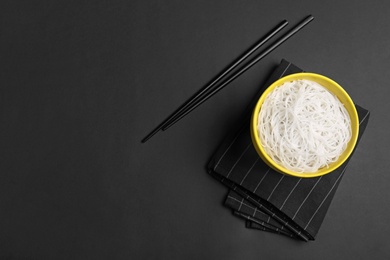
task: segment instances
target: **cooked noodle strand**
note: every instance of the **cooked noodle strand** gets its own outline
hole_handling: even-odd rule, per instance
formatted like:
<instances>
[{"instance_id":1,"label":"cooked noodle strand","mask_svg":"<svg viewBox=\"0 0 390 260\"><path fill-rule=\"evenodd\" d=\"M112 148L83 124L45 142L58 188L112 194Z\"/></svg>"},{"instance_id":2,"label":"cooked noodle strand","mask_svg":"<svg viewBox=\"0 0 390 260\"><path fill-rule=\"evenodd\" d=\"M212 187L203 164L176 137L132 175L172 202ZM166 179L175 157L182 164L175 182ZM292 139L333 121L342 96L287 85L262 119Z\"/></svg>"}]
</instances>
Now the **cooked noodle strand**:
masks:
<instances>
[{"instance_id":1,"label":"cooked noodle strand","mask_svg":"<svg viewBox=\"0 0 390 260\"><path fill-rule=\"evenodd\" d=\"M349 140L351 139L351 121L348 112L336 96L319 84L315 82L307 80L297 80L288 82L270 92L263 102L258 118L258 131L261 142L267 154L278 164L290 170L297 172L314 172L336 161L346 148Z\"/></svg>"}]
</instances>

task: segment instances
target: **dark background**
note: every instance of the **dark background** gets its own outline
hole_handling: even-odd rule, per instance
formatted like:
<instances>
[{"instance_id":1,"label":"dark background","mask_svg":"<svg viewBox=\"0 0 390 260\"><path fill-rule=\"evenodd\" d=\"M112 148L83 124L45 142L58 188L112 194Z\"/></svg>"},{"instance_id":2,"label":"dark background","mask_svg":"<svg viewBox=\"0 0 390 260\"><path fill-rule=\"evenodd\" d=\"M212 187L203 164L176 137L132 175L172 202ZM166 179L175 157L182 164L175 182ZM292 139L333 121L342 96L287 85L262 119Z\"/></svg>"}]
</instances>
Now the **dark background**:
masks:
<instances>
[{"instance_id":1,"label":"dark background","mask_svg":"<svg viewBox=\"0 0 390 260\"><path fill-rule=\"evenodd\" d=\"M178 1L0 1L0 259L389 259L389 232L390 161L388 157L390 145L388 134L389 120L390 3L386 1L275 1ZM227 190L206 173L205 165L226 134L237 125L247 105L272 70L284 58L306 70L326 75L341 84L358 104L371 111L370 122L341 183L315 242L306 243L264 232L246 229L243 222L221 205ZM312 23L172 128L141 144L141 139L182 103L284 18L289 20L289 29L310 13L316 18Z\"/></svg>"}]
</instances>

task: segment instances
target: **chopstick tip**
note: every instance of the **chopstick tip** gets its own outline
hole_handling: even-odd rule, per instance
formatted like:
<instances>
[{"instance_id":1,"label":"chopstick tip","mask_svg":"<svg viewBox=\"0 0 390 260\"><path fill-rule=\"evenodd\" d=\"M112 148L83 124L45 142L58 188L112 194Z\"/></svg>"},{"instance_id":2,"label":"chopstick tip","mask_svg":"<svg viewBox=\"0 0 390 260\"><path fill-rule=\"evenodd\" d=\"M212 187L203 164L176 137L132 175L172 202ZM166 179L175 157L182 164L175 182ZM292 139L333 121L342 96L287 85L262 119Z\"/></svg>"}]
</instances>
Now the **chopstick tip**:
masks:
<instances>
[{"instance_id":1,"label":"chopstick tip","mask_svg":"<svg viewBox=\"0 0 390 260\"><path fill-rule=\"evenodd\" d=\"M153 131L142 139L141 142L141 143L145 143L159 131L160 129Z\"/></svg>"}]
</instances>

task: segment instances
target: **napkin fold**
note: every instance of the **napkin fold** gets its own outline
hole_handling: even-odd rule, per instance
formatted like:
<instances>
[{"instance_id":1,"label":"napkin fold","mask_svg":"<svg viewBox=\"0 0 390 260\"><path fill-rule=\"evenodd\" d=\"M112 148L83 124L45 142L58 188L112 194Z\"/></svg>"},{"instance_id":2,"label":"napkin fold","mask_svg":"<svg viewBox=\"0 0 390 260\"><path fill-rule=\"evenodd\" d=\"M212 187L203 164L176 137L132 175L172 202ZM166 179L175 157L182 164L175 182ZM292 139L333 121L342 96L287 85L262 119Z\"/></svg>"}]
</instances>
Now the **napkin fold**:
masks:
<instances>
[{"instance_id":1,"label":"napkin fold","mask_svg":"<svg viewBox=\"0 0 390 260\"><path fill-rule=\"evenodd\" d=\"M334 171L326 175L314 178L299 178L281 174L268 167L260 158L252 144L249 127L251 113L258 99L265 88L262 88L248 107L239 128L229 134L222 143L212 157L207 167L209 174L229 188L225 201L225 206L231 208L238 217L246 219L246 227L271 232L306 241L315 239L340 182L344 174L352 154L346 162ZM282 60L264 85L267 86L281 77L304 71L290 62ZM356 149L368 123L370 112L356 104L360 124L358 142L355 148Z\"/></svg>"}]
</instances>

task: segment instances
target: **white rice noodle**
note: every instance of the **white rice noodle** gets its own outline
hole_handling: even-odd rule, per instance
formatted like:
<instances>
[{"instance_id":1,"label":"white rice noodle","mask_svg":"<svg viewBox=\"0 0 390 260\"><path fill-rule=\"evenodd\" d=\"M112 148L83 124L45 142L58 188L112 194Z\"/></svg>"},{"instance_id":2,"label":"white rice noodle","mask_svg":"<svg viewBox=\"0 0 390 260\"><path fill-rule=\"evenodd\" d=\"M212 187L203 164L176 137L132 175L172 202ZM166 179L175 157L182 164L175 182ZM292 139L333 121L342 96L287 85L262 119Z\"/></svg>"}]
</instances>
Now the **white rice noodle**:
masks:
<instances>
[{"instance_id":1,"label":"white rice noodle","mask_svg":"<svg viewBox=\"0 0 390 260\"><path fill-rule=\"evenodd\" d=\"M302 173L307 172L314 172L336 161L346 148L348 143L351 138L351 123L349 115L346 109L336 96L319 84L315 82L307 80L296 80L284 84L274 89L265 99L258 116L258 131L261 142L267 154L278 164L289 170Z\"/></svg>"}]
</instances>

